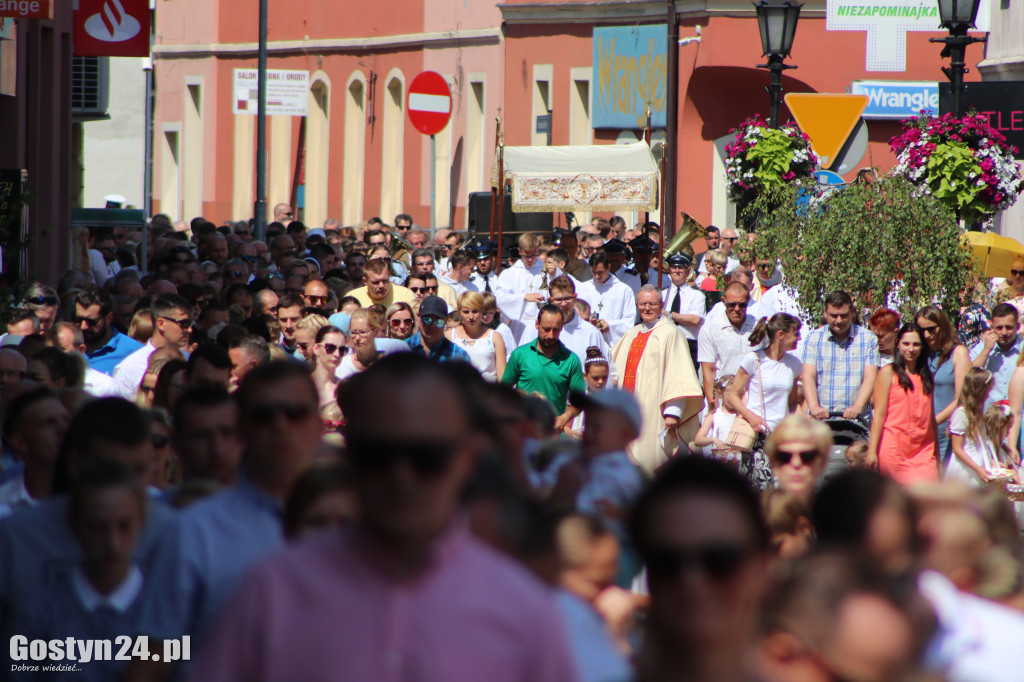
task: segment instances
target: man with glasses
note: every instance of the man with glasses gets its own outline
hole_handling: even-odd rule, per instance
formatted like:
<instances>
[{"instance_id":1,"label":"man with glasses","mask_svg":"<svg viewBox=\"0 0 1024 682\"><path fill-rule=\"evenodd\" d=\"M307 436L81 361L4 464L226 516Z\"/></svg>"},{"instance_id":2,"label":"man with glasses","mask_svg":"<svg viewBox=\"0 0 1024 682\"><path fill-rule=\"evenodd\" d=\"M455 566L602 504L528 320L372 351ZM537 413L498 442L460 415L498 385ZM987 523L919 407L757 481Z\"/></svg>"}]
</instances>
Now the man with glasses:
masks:
<instances>
[{"instance_id":1,"label":"man with glasses","mask_svg":"<svg viewBox=\"0 0 1024 682\"><path fill-rule=\"evenodd\" d=\"M755 262L755 281L753 286L752 297L754 301L761 301L764 296L772 289L782 284L782 273L775 259L759 256Z\"/></svg>"},{"instance_id":2,"label":"man with glasses","mask_svg":"<svg viewBox=\"0 0 1024 682\"><path fill-rule=\"evenodd\" d=\"M464 385L441 365L407 354L395 354L351 378L351 388L338 398L345 417L344 433L361 514L352 527L336 531L318 541L297 544L253 570L226 609L209 644L195 666L195 678L229 682L336 678L354 680L383 679L388 668L404 679L444 679L455 682L496 678L517 682L559 682L576 679L563 625L550 593L509 558L484 546L464 522L460 497L482 453L482 444L470 424L471 400ZM383 640L380 632L409 634ZM382 609L382 605L401 602L401 609Z\"/></svg>"},{"instance_id":3,"label":"man with glasses","mask_svg":"<svg viewBox=\"0 0 1024 682\"><path fill-rule=\"evenodd\" d=\"M562 311L552 304L546 304L540 310L536 323L536 338L533 342L519 346L509 357L502 382L516 387L527 394L538 393L549 402L557 415L554 427L556 432L562 432L581 411L568 403L569 391L586 391L582 370L582 361L560 341L560 336L564 323Z\"/></svg>"},{"instance_id":4,"label":"man with glasses","mask_svg":"<svg viewBox=\"0 0 1024 682\"><path fill-rule=\"evenodd\" d=\"M309 468L321 436L318 393L306 367L296 363L274 362L256 368L245 377L237 392L244 452L242 472L236 485L181 512L159 544L153 571L143 590L139 632L150 637L151 651L162 654L162 640L191 636L193 660L202 653L215 620L249 568L284 545L282 520L283 505L295 481ZM149 661L138 662L137 679L147 678L143 672L168 674L173 664Z\"/></svg>"},{"instance_id":5,"label":"man with glasses","mask_svg":"<svg viewBox=\"0 0 1024 682\"><path fill-rule=\"evenodd\" d=\"M448 311L447 305L439 296L434 295L425 297L421 302L419 308L420 331L410 337L407 342L413 354L442 362L451 360L470 361L468 353L445 337L445 330Z\"/></svg>"},{"instance_id":6,"label":"man with glasses","mask_svg":"<svg viewBox=\"0 0 1024 682\"><path fill-rule=\"evenodd\" d=\"M706 296L689 284L692 264L690 257L684 253L676 253L666 258L667 271L669 283L662 291L662 302L667 315L675 323L686 339L690 350L691 358L695 360L697 356L697 337L705 318L706 304Z\"/></svg>"},{"instance_id":7,"label":"man with glasses","mask_svg":"<svg viewBox=\"0 0 1024 682\"><path fill-rule=\"evenodd\" d=\"M881 361L879 354L877 337L867 329L854 323L855 311L852 297L847 292L837 291L826 296L824 315L826 324L810 333L805 344L802 383L810 415L819 419L825 419L833 412L842 412L844 419L857 418L869 408L875 381Z\"/></svg>"},{"instance_id":8,"label":"man with glasses","mask_svg":"<svg viewBox=\"0 0 1024 682\"><path fill-rule=\"evenodd\" d=\"M584 233L583 241L581 249L584 259L589 262L589 258L595 253L603 249L605 241L599 234L590 234Z\"/></svg>"},{"instance_id":9,"label":"man with glasses","mask_svg":"<svg viewBox=\"0 0 1024 682\"><path fill-rule=\"evenodd\" d=\"M273 262L279 272L285 272L289 264L298 257L294 241L291 236L284 235L280 235L271 242L270 250Z\"/></svg>"},{"instance_id":10,"label":"man with glasses","mask_svg":"<svg viewBox=\"0 0 1024 682\"><path fill-rule=\"evenodd\" d=\"M254 238L251 228L248 222L244 221L240 221L233 224L233 234L237 235L244 243L252 242Z\"/></svg>"},{"instance_id":11,"label":"man with glasses","mask_svg":"<svg viewBox=\"0 0 1024 682\"><path fill-rule=\"evenodd\" d=\"M407 232L412 228L414 222L412 216L408 214L402 213L395 216L393 223L394 228L403 238Z\"/></svg>"},{"instance_id":12,"label":"man with glasses","mask_svg":"<svg viewBox=\"0 0 1024 682\"><path fill-rule=\"evenodd\" d=\"M549 302L562 312L564 321L559 340L584 363L587 358L587 348L598 347L604 356L608 356L608 347L602 335L594 325L584 320L576 313L575 304L577 299L575 285L570 277L564 275L554 279L549 285ZM537 339L537 326L524 329L519 345L527 345Z\"/></svg>"},{"instance_id":13,"label":"man with glasses","mask_svg":"<svg viewBox=\"0 0 1024 682\"><path fill-rule=\"evenodd\" d=\"M725 310L725 317L708 318L698 334L698 347L697 360L700 364L705 397L708 403L709 412L718 406L714 398L714 386L717 377L736 373L744 354L754 349L747 338L757 322L753 316L746 313L750 298L749 288L745 284L738 282L731 282L724 290L722 303Z\"/></svg>"},{"instance_id":14,"label":"man with glasses","mask_svg":"<svg viewBox=\"0 0 1024 682\"><path fill-rule=\"evenodd\" d=\"M405 238L414 249L421 249L426 248L429 239L429 235L425 230L419 229L411 229L406 233Z\"/></svg>"},{"instance_id":15,"label":"man with glasses","mask_svg":"<svg viewBox=\"0 0 1024 682\"><path fill-rule=\"evenodd\" d=\"M273 211L273 222L283 223L281 225L287 225L294 217L294 212L291 206L286 203L280 203L275 205Z\"/></svg>"},{"instance_id":16,"label":"man with glasses","mask_svg":"<svg viewBox=\"0 0 1024 682\"><path fill-rule=\"evenodd\" d=\"M329 291L327 286L320 280L310 280L304 285L302 295L307 307L324 309L327 303L329 296Z\"/></svg>"},{"instance_id":17,"label":"man with glasses","mask_svg":"<svg viewBox=\"0 0 1024 682\"><path fill-rule=\"evenodd\" d=\"M222 271L222 282L221 289L226 290L232 286L238 284L246 285L250 278L250 274L245 262L240 259L232 259L224 263Z\"/></svg>"},{"instance_id":18,"label":"man with glasses","mask_svg":"<svg viewBox=\"0 0 1024 682\"><path fill-rule=\"evenodd\" d=\"M130 355L142 348L143 344L116 330L111 325L113 318L112 302L110 296L102 290L94 288L88 288L79 291L76 298L74 323L81 329L86 346L85 354L90 368L108 375L112 375L116 366Z\"/></svg>"},{"instance_id":19,"label":"man with glasses","mask_svg":"<svg viewBox=\"0 0 1024 682\"><path fill-rule=\"evenodd\" d=\"M517 339L521 338L528 321L536 320L537 308L546 298L547 291L536 286L536 279L544 269L544 263L539 259L541 243L540 235L535 233L521 234L518 241L520 259L510 267L504 270L498 278L498 286L494 293L497 299L499 308L508 321L513 333Z\"/></svg>"},{"instance_id":20,"label":"man with glasses","mask_svg":"<svg viewBox=\"0 0 1024 682\"><path fill-rule=\"evenodd\" d=\"M641 408L643 425L637 438L628 447L629 455L650 475L674 454L679 444L691 441L699 427L698 415L703 406L702 393L685 337L670 318L664 314L660 291L653 285L644 285L636 297L636 306L642 321L624 335L612 349L610 359L620 370L620 388L634 394Z\"/></svg>"},{"instance_id":21,"label":"man with glasses","mask_svg":"<svg viewBox=\"0 0 1024 682\"><path fill-rule=\"evenodd\" d=\"M411 274L405 281L404 286L412 292L417 302L421 301L428 295L437 295L437 290L436 277L434 280L434 286L430 289L426 283L426 276L422 275Z\"/></svg>"},{"instance_id":22,"label":"man with glasses","mask_svg":"<svg viewBox=\"0 0 1024 682\"><path fill-rule=\"evenodd\" d=\"M60 302L57 291L51 287L34 281L26 291L21 302L21 308L34 312L40 323L40 331L47 332L53 325L57 318Z\"/></svg>"},{"instance_id":23,"label":"man with glasses","mask_svg":"<svg viewBox=\"0 0 1024 682\"><path fill-rule=\"evenodd\" d=\"M191 306L186 299L176 294L162 294L153 298L150 309L154 324L152 336L146 344L122 360L113 371L113 376L120 395L128 399L133 398L146 371L149 357L155 350L169 346L184 350L188 345L193 324L191 313Z\"/></svg>"},{"instance_id":24,"label":"man with glasses","mask_svg":"<svg viewBox=\"0 0 1024 682\"><path fill-rule=\"evenodd\" d=\"M255 272L259 261L256 248L253 244L243 241L239 241L231 246L232 259L240 261L244 264L247 271L247 282L251 279ZM234 260L228 262L234 262Z\"/></svg>"}]
</instances>

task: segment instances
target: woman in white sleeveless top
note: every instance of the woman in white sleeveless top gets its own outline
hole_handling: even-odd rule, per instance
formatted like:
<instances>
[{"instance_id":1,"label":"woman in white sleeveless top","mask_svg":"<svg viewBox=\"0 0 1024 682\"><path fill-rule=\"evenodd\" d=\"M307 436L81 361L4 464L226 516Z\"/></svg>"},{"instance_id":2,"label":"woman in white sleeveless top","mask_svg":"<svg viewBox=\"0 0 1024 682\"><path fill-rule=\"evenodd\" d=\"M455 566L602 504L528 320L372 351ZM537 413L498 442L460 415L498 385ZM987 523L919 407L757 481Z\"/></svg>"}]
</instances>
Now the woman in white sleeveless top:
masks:
<instances>
[{"instance_id":1,"label":"woman in white sleeveless top","mask_svg":"<svg viewBox=\"0 0 1024 682\"><path fill-rule=\"evenodd\" d=\"M460 324L450 329L446 333L449 339L468 353L472 364L480 371L483 377L490 381L498 381L504 373L506 362L506 351L504 341L499 333L484 326L482 320L484 305L483 296L478 292L470 291L461 295L458 302L458 310L460 318Z\"/></svg>"}]
</instances>

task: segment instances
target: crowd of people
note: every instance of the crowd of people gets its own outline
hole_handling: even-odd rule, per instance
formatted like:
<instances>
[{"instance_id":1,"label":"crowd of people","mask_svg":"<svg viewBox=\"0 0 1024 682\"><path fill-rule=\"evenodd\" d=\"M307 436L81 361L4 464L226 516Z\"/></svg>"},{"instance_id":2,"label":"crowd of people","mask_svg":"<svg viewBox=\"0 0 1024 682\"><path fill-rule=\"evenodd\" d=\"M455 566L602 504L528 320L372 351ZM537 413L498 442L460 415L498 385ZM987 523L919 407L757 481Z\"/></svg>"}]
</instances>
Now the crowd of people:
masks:
<instances>
[{"instance_id":1,"label":"crowd of people","mask_svg":"<svg viewBox=\"0 0 1024 682\"><path fill-rule=\"evenodd\" d=\"M346 228L333 221L309 230L282 204L260 241L249 223L175 222L156 215L144 235L124 229L81 233L80 269L26 289L0 338L0 622L11 646L5 679L54 679L13 642L141 641L121 660L79 660L75 674L86 680L489 680L857 682L1024 680L1013 653L1024 632L1024 548L1020 541L1020 446L1024 385L1020 316L1024 306L1024 261L1015 264L1002 290L979 286L975 299L953 312L930 304L905 321L894 309L858 310L849 292L827 293L822 324L811 329L781 265L759 251L754 235L709 227L705 252L659 253L657 224L629 225L619 216L548 234L521 234L511 250L483 237L419 229L408 214ZM163 659L169 643L186 644L187 660Z\"/></svg>"}]
</instances>

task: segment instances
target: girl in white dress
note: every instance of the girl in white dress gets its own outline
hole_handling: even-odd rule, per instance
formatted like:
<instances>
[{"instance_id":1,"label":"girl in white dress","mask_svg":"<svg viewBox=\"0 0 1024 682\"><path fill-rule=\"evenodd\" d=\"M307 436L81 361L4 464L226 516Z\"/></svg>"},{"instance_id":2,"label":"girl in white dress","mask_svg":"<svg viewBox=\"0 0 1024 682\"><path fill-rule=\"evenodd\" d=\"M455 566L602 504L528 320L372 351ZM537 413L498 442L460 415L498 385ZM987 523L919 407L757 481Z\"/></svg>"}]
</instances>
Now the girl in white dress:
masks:
<instances>
[{"instance_id":1,"label":"girl in white dress","mask_svg":"<svg viewBox=\"0 0 1024 682\"><path fill-rule=\"evenodd\" d=\"M993 478L992 472L999 465L992 439L987 432L983 415L985 402L995 380L991 371L980 368L971 368L964 378L957 406L951 416L949 428L953 453L944 478L962 481L974 485L983 485Z\"/></svg>"},{"instance_id":2,"label":"girl in white dress","mask_svg":"<svg viewBox=\"0 0 1024 682\"><path fill-rule=\"evenodd\" d=\"M588 393L605 390L610 379L610 366L608 360L602 353L601 349L595 346L589 346L587 350L583 371ZM581 412L574 420L568 435L578 438L582 437L584 425L584 413Z\"/></svg>"},{"instance_id":3,"label":"girl in white dress","mask_svg":"<svg viewBox=\"0 0 1024 682\"><path fill-rule=\"evenodd\" d=\"M734 379L734 375L726 375L717 379L714 386L714 394L718 408L707 413L694 439L693 443L696 447L701 449L701 453L730 463L738 463L742 453L729 445L725 442L737 415L722 398Z\"/></svg>"},{"instance_id":4,"label":"girl in white dress","mask_svg":"<svg viewBox=\"0 0 1024 682\"><path fill-rule=\"evenodd\" d=\"M458 308L460 323L445 332L449 339L468 353L472 364L488 381L498 381L503 376L506 363L506 351L504 341L499 333L483 325L482 318L485 306L483 296L478 292L470 291L460 295Z\"/></svg>"}]
</instances>

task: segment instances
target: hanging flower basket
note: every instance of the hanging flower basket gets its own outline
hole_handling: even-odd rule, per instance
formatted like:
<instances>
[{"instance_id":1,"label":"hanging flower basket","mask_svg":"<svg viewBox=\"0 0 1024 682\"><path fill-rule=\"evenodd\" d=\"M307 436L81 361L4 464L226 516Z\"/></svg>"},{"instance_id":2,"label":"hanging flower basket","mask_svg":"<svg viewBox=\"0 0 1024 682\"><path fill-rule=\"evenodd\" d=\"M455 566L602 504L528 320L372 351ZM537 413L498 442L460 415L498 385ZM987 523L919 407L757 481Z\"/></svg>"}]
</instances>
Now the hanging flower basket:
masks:
<instances>
[{"instance_id":1,"label":"hanging flower basket","mask_svg":"<svg viewBox=\"0 0 1024 682\"><path fill-rule=\"evenodd\" d=\"M812 178L819 162L807 137L793 121L773 130L760 115L754 115L743 122L739 128L729 131L735 134L735 140L726 146L726 172L729 198L735 203L743 205L748 202L760 192L798 180Z\"/></svg>"},{"instance_id":2,"label":"hanging flower basket","mask_svg":"<svg viewBox=\"0 0 1024 682\"><path fill-rule=\"evenodd\" d=\"M991 217L997 211L1009 207L1017 198L1024 183L1020 165L1012 158L1018 150L1007 143L1004 136L988 124L986 116L977 114L958 117L948 114L938 118L924 115L903 121L904 132L890 141L891 148L897 156L897 164L891 173L903 176L918 187L922 194L931 194L955 211L959 218L969 224Z\"/></svg>"}]
</instances>

